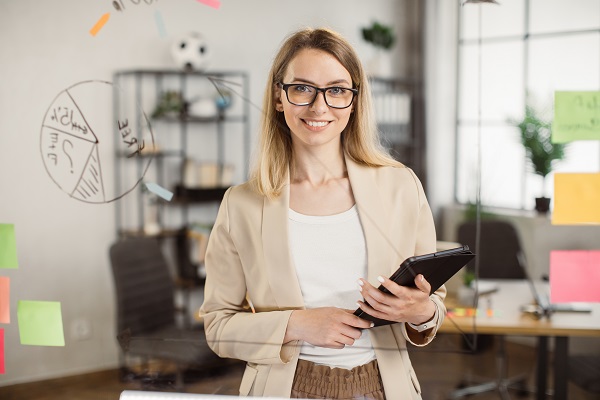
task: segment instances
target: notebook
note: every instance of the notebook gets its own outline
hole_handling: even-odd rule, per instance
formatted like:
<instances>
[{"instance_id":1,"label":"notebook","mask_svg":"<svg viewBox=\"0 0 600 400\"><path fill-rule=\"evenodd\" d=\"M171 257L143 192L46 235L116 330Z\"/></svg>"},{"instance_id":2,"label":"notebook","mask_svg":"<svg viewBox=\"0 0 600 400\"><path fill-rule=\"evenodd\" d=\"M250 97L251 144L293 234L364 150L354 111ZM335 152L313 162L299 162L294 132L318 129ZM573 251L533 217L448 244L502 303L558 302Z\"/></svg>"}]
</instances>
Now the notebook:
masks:
<instances>
[{"instance_id":1,"label":"notebook","mask_svg":"<svg viewBox=\"0 0 600 400\"><path fill-rule=\"evenodd\" d=\"M470 251L468 246L464 246L432 253L411 257L405 260L389 279L402 286L415 287L414 280L418 274L422 274L431 286L431 294L440 287L476 256ZM362 309L358 308L354 314L364 319L374 322L375 326L385 325L394 323L393 321L389 321L376 318L366 313ZM385 293L390 293L382 284L377 288Z\"/></svg>"}]
</instances>

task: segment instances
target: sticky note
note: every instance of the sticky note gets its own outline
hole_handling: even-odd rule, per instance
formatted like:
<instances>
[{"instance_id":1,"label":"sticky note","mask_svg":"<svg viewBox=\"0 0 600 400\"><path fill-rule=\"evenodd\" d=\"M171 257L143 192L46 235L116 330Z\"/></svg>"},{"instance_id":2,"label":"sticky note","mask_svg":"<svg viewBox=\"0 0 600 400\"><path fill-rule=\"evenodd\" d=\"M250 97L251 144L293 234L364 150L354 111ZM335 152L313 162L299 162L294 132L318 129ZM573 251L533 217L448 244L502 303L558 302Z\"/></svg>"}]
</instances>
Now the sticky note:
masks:
<instances>
[{"instance_id":1,"label":"sticky note","mask_svg":"<svg viewBox=\"0 0 600 400\"><path fill-rule=\"evenodd\" d=\"M555 93L554 118L552 126L552 142L557 143L564 143L576 140L600 140L600 91L569 92L557 91Z\"/></svg>"},{"instance_id":2,"label":"sticky note","mask_svg":"<svg viewBox=\"0 0 600 400\"><path fill-rule=\"evenodd\" d=\"M21 344L26 345L49 346L65 346L64 334L60 302L50 301L18 301L17 315Z\"/></svg>"},{"instance_id":3,"label":"sticky note","mask_svg":"<svg viewBox=\"0 0 600 400\"><path fill-rule=\"evenodd\" d=\"M0 224L0 269L14 269L18 268L17 254L15 233L15 229L13 224Z\"/></svg>"},{"instance_id":4,"label":"sticky note","mask_svg":"<svg viewBox=\"0 0 600 400\"><path fill-rule=\"evenodd\" d=\"M197 0L198 2L214 8L217 9L219 9L220 5L220 1L218 0Z\"/></svg>"},{"instance_id":5,"label":"sticky note","mask_svg":"<svg viewBox=\"0 0 600 400\"><path fill-rule=\"evenodd\" d=\"M600 285L600 250L556 250L550 252L550 303L590 302L600 302L600 290L597 289Z\"/></svg>"},{"instance_id":6,"label":"sticky note","mask_svg":"<svg viewBox=\"0 0 600 400\"><path fill-rule=\"evenodd\" d=\"M96 23L90 30L89 32L92 36L96 36L96 35L109 19L110 17L110 13L106 13L101 16L101 17Z\"/></svg>"},{"instance_id":7,"label":"sticky note","mask_svg":"<svg viewBox=\"0 0 600 400\"><path fill-rule=\"evenodd\" d=\"M554 177L554 208L552 218L552 223L558 225L600 224L600 173L556 173Z\"/></svg>"},{"instance_id":8,"label":"sticky note","mask_svg":"<svg viewBox=\"0 0 600 400\"><path fill-rule=\"evenodd\" d=\"M0 374L4 374L5 372L5 355L4 334L4 329L0 329Z\"/></svg>"},{"instance_id":9,"label":"sticky note","mask_svg":"<svg viewBox=\"0 0 600 400\"><path fill-rule=\"evenodd\" d=\"M8 277L0 277L0 323L4 323L6 324L10 323L10 281Z\"/></svg>"},{"instance_id":10,"label":"sticky note","mask_svg":"<svg viewBox=\"0 0 600 400\"><path fill-rule=\"evenodd\" d=\"M165 189L159 185L154 183L145 183L145 187L146 186L148 190L166 200L169 201L173 198L173 193Z\"/></svg>"},{"instance_id":11,"label":"sticky note","mask_svg":"<svg viewBox=\"0 0 600 400\"><path fill-rule=\"evenodd\" d=\"M159 10L155 10L155 20L157 28L158 31L161 38L166 38L167 34L166 33L164 21L162 15Z\"/></svg>"}]
</instances>

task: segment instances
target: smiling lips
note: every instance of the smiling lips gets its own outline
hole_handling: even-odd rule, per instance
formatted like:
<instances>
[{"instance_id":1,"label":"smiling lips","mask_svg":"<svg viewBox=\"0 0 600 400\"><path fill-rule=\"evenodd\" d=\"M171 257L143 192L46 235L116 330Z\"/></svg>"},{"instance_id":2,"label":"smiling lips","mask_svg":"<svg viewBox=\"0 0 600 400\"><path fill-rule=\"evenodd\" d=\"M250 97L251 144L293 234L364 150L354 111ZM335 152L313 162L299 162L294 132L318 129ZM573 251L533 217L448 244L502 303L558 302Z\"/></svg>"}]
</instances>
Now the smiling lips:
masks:
<instances>
[{"instance_id":1,"label":"smiling lips","mask_svg":"<svg viewBox=\"0 0 600 400\"><path fill-rule=\"evenodd\" d=\"M330 121L314 121L304 120L304 121L308 126L317 128L322 127L324 127L329 124Z\"/></svg>"}]
</instances>

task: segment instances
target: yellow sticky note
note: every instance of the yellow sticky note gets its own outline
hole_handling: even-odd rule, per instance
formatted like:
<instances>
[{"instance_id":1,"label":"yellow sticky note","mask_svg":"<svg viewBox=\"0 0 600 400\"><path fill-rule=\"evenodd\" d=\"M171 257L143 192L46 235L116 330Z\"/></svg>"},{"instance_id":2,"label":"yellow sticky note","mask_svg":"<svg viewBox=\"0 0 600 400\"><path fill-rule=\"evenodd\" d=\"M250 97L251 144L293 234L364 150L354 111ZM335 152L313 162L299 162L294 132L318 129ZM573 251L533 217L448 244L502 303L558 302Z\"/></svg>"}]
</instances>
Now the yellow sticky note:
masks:
<instances>
[{"instance_id":1,"label":"yellow sticky note","mask_svg":"<svg viewBox=\"0 0 600 400\"><path fill-rule=\"evenodd\" d=\"M17 315L21 344L26 345L49 346L65 346L64 334L60 302L48 301L18 301Z\"/></svg>"},{"instance_id":2,"label":"yellow sticky note","mask_svg":"<svg viewBox=\"0 0 600 400\"><path fill-rule=\"evenodd\" d=\"M552 217L552 223L556 225L600 224L600 173L556 173L554 177L554 209Z\"/></svg>"}]
</instances>

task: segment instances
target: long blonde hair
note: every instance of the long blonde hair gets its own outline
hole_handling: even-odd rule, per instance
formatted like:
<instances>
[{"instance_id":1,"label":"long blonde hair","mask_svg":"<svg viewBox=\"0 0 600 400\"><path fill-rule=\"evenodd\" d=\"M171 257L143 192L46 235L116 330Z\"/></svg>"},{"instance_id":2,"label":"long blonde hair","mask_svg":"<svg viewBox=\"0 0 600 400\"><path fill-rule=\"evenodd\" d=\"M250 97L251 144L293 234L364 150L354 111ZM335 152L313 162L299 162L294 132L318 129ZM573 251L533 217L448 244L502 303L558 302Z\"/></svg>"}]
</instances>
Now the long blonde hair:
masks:
<instances>
[{"instance_id":1,"label":"long blonde hair","mask_svg":"<svg viewBox=\"0 0 600 400\"><path fill-rule=\"evenodd\" d=\"M250 182L258 192L272 199L278 197L285 183L292 156L292 139L283 113L276 111L276 85L282 81L289 64L299 51L305 49L315 49L324 51L336 58L349 71L354 87L360 91L355 99L354 111L351 115L348 124L342 133L342 146L347 157L360 164L373 167L386 166L403 166L399 162L393 159L380 143L373 110L369 83L360 61L350 44L340 34L325 28L306 28L291 34L285 41L274 59L267 82L264 96L260 135L256 158L250 176Z\"/></svg>"}]
</instances>

